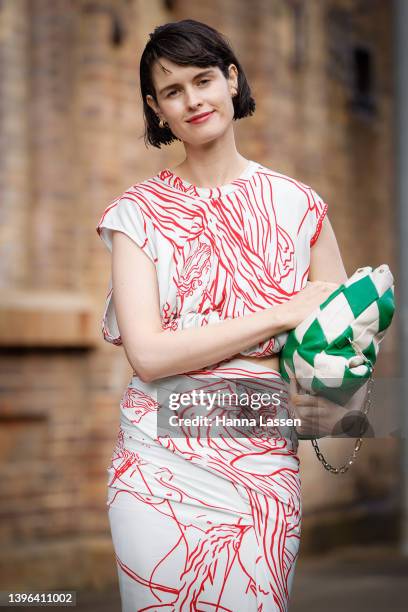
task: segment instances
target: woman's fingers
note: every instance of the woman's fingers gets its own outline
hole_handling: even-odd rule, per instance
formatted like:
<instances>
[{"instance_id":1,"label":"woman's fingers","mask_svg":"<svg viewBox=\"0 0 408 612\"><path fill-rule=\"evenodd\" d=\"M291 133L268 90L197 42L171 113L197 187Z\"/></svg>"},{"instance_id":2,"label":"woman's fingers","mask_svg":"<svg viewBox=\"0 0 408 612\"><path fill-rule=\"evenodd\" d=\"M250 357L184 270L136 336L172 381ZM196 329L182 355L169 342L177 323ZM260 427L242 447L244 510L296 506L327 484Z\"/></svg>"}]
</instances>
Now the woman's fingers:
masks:
<instances>
[{"instance_id":1,"label":"woman's fingers","mask_svg":"<svg viewBox=\"0 0 408 612\"><path fill-rule=\"evenodd\" d=\"M290 395L298 393L297 392L297 383L296 379L294 375L290 369L288 369L288 373L290 381L289 384Z\"/></svg>"},{"instance_id":2,"label":"woman's fingers","mask_svg":"<svg viewBox=\"0 0 408 612\"><path fill-rule=\"evenodd\" d=\"M294 396L293 400L296 405L301 405L307 407L318 407L319 405L319 397L307 393L303 394L298 393Z\"/></svg>"},{"instance_id":3,"label":"woman's fingers","mask_svg":"<svg viewBox=\"0 0 408 612\"><path fill-rule=\"evenodd\" d=\"M298 434L319 437L331 435L347 412L345 408L333 402L322 396L316 395L311 395L308 391L303 391L292 371L288 370L289 380L289 406L291 417L298 418L301 420L301 426L296 428Z\"/></svg>"},{"instance_id":4,"label":"woman's fingers","mask_svg":"<svg viewBox=\"0 0 408 612\"><path fill-rule=\"evenodd\" d=\"M298 393L300 389L299 384L292 371L288 369L288 374L290 379L289 388L290 399L292 403L296 405L309 406L318 406L318 397L310 394L306 392L302 393Z\"/></svg>"}]
</instances>

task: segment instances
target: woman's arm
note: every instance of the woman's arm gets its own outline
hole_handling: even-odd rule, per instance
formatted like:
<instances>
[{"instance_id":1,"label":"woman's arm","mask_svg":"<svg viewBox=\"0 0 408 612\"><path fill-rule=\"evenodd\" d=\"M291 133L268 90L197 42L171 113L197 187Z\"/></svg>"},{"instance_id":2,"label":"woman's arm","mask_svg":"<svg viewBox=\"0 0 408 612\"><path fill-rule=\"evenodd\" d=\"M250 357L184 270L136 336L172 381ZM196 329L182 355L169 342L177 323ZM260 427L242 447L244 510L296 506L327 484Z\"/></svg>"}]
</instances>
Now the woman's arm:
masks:
<instances>
[{"instance_id":1,"label":"woman's arm","mask_svg":"<svg viewBox=\"0 0 408 612\"><path fill-rule=\"evenodd\" d=\"M158 283L154 265L143 251L126 235L119 231L113 231L112 266L113 298L116 316L124 349L129 362L140 378L147 382L160 378L199 369L229 358L259 342L292 328L329 295L335 289L332 283L314 283L297 294L289 302L250 314L203 327L184 329L176 331L162 329Z\"/></svg>"},{"instance_id":2,"label":"woman's arm","mask_svg":"<svg viewBox=\"0 0 408 612\"><path fill-rule=\"evenodd\" d=\"M367 388L367 382L356 392L345 406L338 405L322 397L312 395L303 391L299 394L298 385L293 376L289 373L291 380L289 394L290 402L294 409L294 416L302 420L302 426L297 432L304 435L330 435L340 420L350 412L360 410L366 396ZM311 255L309 275L309 280L313 281L320 280L342 283L348 278L334 232L327 216L323 222L319 237L311 249Z\"/></svg>"},{"instance_id":3,"label":"woman's arm","mask_svg":"<svg viewBox=\"0 0 408 612\"><path fill-rule=\"evenodd\" d=\"M318 239L311 248L309 276L310 281L322 280L326 281L342 283L348 278L333 229L327 215L323 221L320 233Z\"/></svg>"}]
</instances>

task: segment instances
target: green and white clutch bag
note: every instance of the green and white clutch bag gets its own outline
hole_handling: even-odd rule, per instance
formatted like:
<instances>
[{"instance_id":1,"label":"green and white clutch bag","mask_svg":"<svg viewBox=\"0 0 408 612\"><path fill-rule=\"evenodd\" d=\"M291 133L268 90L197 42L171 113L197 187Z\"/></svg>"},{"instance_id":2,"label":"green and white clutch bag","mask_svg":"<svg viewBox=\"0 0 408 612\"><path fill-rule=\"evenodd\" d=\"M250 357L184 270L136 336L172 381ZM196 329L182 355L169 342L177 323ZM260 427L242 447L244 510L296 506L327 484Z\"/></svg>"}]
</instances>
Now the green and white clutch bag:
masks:
<instances>
[{"instance_id":1,"label":"green and white clutch bag","mask_svg":"<svg viewBox=\"0 0 408 612\"><path fill-rule=\"evenodd\" d=\"M359 268L346 282L338 287L316 310L294 329L290 331L280 355L280 371L283 378L289 383L288 369L293 372L300 386L309 393L323 396L332 401L343 406L347 403L355 392L371 377L381 343L392 320L395 309L394 296L394 280L388 265L384 264L374 269L370 267Z\"/></svg>"}]
</instances>

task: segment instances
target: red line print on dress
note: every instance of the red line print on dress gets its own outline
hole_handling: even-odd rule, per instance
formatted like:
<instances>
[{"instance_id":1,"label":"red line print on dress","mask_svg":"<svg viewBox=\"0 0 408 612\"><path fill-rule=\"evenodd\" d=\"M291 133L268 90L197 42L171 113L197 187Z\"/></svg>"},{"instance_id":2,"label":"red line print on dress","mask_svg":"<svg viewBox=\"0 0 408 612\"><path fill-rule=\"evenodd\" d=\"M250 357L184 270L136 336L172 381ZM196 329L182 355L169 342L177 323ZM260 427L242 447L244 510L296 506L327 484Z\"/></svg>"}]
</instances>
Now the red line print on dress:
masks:
<instances>
[{"instance_id":1,"label":"red line print on dress","mask_svg":"<svg viewBox=\"0 0 408 612\"><path fill-rule=\"evenodd\" d=\"M130 454L124 446L122 431L113 461L115 473L114 481L124 488L117 494L134 496L171 522L175 522L183 537L185 559L179 576L174 576L174 583L163 584L154 578L155 572L173 562L173 555L180 555L181 542L162 552L160 561L144 576L137 575L118 557L118 565L131 578L151 591L155 602L138 610L162 610L183 611L192 610L236 610L223 604L223 594L245 581L245 596L255 601L258 610L286 610L289 576L297 557L300 534L300 485L298 475L298 461L294 458L293 468L283 467L276 463L276 458L294 455L283 438L211 439L203 437L187 441L159 439L170 451L183 457L189 463L205 466L207 470L236 485L246 497L252 514L242 517L243 524L227 523L202 529L193 523L202 515L198 512L187 524L179 515L179 501L197 509L229 510L209 503L206 498L192 495L191 489L165 466L160 467L141 461L138 453ZM131 490L131 482L137 476L145 485L145 496ZM148 494L158 494L160 485L163 499L166 487L172 499L158 501ZM279 388L279 378L268 383L271 391ZM201 388L210 390L214 385L210 381ZM230 375L238 374L233 368L224 368ZM222 576L221 583L214 584L215 575ZM255 566L247 561L254 556Z\"/></svg>"},{"instance_id":2,"label":"red line print on dress","mask_svg":"<svg viewBox=\"0 0 408 612\"><path fill-rule=\"evenodd\" d=\"M135 610L186 612L239 611L240 606L260 612L287 612L289 586L299 547L301 516L299 463L293 441L281 436L277 429L266 434L255 428L242 438L234 427L222 431L219 438L211 438L204 428L197 437L182 439L156 436L152 433L157 413L155 394L149 395L144 384L136 377L121 401L122 425L130 431L120 430L109 471L112 509L123 501L137 504L135 512L162 526L165 533L173 534L171 540L163 540L158 556L142 564L143 571L121 554L117 556L120 571L137 586L136 592L142 596L143 605L139 606L135 595ZM306 184L258 165L249 179L236 181L237 188L223 194L219 189L209 190L209 197L203 198L193 185L185 184L169 171L131 187L106 210L100 222L104 229L126 227L155 263L160 289L160 313L163 329L170 331L215 323L286 302L306 285L310 263L310 247L317 241L327 209L322 199ZM211 390L211 377L262 379L262 384L272 391L280 385L279 373L259 371L254 363L243 367L229 366L227 360L183 375L183 382L194 376L198 387ZM107 295L102 328L106 340L118 345L111 291ZM280 352L279 342L273 337L247 350L244 355L265 356Z\"/></svg>"},{"instance_id":3,"label":"red line print on dress","mask_svg":"<svg viewBox=\"0 0 408 612\"><path fill-rule=\"evenodd\" d=\"M128 420L132 423L140 423L140 420L147 414L157 412L158 408L157 402L147 394L135 388L129 387L126 390L121 402L121 406Z\"/></svg>"},{"instance_id":4,"label":"red line print on dress","mask_svg":"<svg viewBox=\"0 0 408 612\"><path fill-rule=\"evenodd\" d=\"M169 288L177 287L178 302L161 295L162 304L170 304L170 311L163 321L163 329L178 329L171 320L193 311L206 317L210 311L218 312L221 320L238 316L286 301L306 285L308 265L300 264L295 242L306 217L311 215L316 218L311 244L316 242L327 208L319 196L303 183L259 166L251 179L239 181L240 188L222 197L203 199L195 192L172 184L173 174L166 170L159 175L159 180L149 179L130 188L107 208L100 221L98 229L118 214L125 219L134 217L133 223L140 226L139 239L145 245L157 239L156 252L162 253L161 245L163 241L170 244L174 263ZM285 185L305 198L303 217L296 217L296 209L290 213L291 201L280 203L282 190ZM272 342L267 341L245 355L266 356L274 353ZM104 316L102 331L104 339L116 345L122 344L120 336L112 336ZM148 232L147 218L156 235L142 236ZM106 301L106 310L112 298L111 292ZM201 272L205 278L198 278ZM203 318L200 324L206 324Z\"/></svg>"}]
</instances>

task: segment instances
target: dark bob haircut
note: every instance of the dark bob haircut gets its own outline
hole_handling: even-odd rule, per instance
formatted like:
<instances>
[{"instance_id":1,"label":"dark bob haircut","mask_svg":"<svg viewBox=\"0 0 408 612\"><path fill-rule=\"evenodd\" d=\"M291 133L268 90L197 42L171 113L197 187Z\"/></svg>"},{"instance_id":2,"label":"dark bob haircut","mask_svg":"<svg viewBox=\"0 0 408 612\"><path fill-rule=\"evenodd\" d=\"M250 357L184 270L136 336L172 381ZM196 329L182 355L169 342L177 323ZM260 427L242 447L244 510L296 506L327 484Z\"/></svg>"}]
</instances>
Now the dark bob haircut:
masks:
<instances>
[{"instance_id":1,"label":"dark bob haircut","mask_svg":"<svg viewBox=\"0 0 408 612\"><path fill-rule=\"evenodd\" d=\"M160 128L158 119L155 112L147 103L146 96L150 94L157 103L152 77L152 68L155 61L161 58L166 58L176 64L201 67L209 67L218 66L227 79L229 76L228 67L232 62L238 69L238 90L237 95L233 97L234 115L233 119L236 120L253 114L255 110L255 102L243 70L226 38L213 28L203 23L190 19L186 19L176 22L169 23L156 27L142 54L140 62L140 86L143 103L145 126L144 140L146 145L150 144L160 149L162 144L169 144L175 140L181 140L174 135L169 127Z\"/></svg>"}]
</instances>

